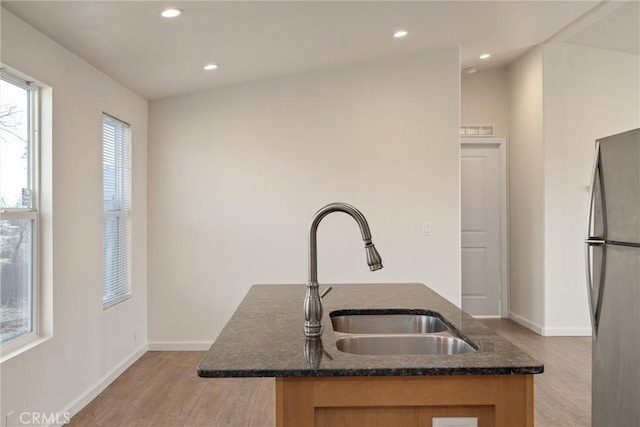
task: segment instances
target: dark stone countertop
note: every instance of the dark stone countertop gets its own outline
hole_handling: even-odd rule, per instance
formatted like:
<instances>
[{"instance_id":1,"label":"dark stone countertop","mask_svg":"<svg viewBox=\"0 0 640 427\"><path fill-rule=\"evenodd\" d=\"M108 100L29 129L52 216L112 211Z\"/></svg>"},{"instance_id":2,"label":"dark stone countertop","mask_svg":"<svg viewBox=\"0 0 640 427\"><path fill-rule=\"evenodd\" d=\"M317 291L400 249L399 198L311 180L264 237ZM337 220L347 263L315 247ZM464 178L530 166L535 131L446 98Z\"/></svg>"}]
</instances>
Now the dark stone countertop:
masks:
<instances>
[{"instance_id":1,"label":"dark stone countertop","mask_svg":"<svg viewBox=\"0 0 640 427\"><path fill-rule=\"evenodd\" d=\"M494 375L535 374L544 372L542 364L424 285L420 284L355 284L333 285L333 290L323 299L324 313L323 321L324 329L320 346L318 341L307 341L303 332L303 303L306 286L301 285L253 285L250 290L199 365L197 374L202 377L319 377L342 376L409 376L432 375ZM464 339L475 344L479 350L473 353L450 355L418 355L368 356L350 354L339 351L335 345L336 338L329 315L333 311L347 309L380 309L419 309L437 312L459 331ZM329 285L320 285L322 290Z\"/></svg>"}]
</instances>

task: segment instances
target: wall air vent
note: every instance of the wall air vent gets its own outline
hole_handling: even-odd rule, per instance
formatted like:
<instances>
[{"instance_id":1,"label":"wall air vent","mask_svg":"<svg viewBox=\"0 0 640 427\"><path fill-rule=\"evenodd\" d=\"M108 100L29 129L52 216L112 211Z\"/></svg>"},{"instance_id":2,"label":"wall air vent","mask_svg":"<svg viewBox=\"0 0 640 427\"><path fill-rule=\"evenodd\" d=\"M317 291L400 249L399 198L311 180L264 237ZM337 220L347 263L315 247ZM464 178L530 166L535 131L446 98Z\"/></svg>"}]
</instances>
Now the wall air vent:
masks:
<instances>
[{"instance_id":1,"label":"wall air vent","mask_svg":"<svg viewBox=\"0 0 640 427\"><path fill-rule=\"evenodd\" d=\"M494 125L461 125L460 128L460 136L467 137L491 137L495 136Z\"/></svg>"}]
</instances>

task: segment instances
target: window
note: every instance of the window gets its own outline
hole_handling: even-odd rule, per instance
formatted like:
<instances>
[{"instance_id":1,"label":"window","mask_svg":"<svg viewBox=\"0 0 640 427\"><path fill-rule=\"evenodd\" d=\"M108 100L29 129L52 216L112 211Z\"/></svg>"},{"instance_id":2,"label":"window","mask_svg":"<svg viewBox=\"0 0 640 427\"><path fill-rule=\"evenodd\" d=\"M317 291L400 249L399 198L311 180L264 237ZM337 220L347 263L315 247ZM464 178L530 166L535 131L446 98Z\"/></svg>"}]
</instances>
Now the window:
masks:
<instances>
[{"instance_id":1,"label":"window","mask_svg":"<svg viewBox=\"0 0 640 427\"><path fill-rule=\"evenodd\" d=\"M38 224L39 220L38 209L38 101L39 90L36 85L0 69L0 287L0 346L5 347L11 344L22 342L37 334L38 316Z\"/></svg>"},{"instance_id":2,"label":"window","mask_svg":"<svg viewBox=\"0 0 640 427\"><path fill-rule=\"evenodd\" d=\"M103 289L103 305L105 309L129 298L131 294L130 265L131 182L130 154L131 150L131 131L129 125L104 113L103 118Z\"/></svg>"}]
</instances>

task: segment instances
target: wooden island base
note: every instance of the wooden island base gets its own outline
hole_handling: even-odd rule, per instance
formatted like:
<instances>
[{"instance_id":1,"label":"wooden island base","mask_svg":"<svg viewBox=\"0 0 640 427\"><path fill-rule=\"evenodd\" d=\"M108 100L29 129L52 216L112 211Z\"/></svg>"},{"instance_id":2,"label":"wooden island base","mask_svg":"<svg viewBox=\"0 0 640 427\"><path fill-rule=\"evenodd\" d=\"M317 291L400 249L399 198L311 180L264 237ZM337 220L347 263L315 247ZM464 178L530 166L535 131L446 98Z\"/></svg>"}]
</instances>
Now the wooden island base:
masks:
<instances>
[{"instance_id":1,"label":"wooden island base","mask_svg":"<svg viewBox=\"0 0 640 427\"><path fill-rule=\"evenodd\" d=\"M432 426L432 417L478 417L478 427L533 427L533 375L493 375L481 376L464 375L458 376L361 377L276 377L276 427L397 426Z\"/></svg>"}]
</instances>

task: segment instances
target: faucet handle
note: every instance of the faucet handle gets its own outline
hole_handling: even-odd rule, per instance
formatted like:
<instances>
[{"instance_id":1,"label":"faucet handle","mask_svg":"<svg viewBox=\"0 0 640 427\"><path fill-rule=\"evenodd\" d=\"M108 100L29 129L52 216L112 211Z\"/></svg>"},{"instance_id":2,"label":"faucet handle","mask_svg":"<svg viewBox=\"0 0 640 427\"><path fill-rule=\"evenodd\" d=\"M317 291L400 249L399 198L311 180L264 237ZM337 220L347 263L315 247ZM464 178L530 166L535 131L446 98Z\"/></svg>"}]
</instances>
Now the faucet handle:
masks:
<instances>
[{"instance_id":1,"label":"faucet handle","mask_svg":"<svg viewBox=\"0 0 640 427\"><path fill-rule=\"evenodd\" d=\"M333 289L332 286L330 286L324 290L320 295L321 300L326 295Z\"/></svg>"}]
</instances>

